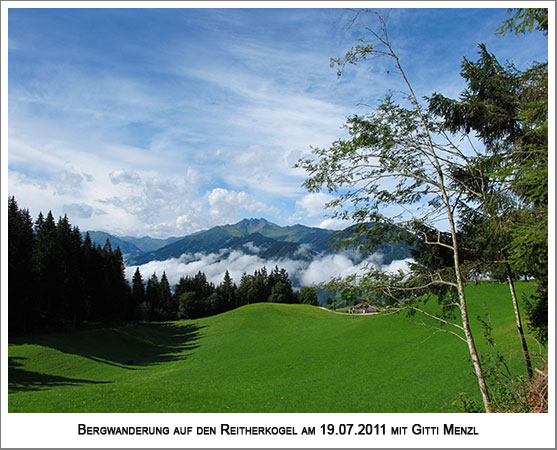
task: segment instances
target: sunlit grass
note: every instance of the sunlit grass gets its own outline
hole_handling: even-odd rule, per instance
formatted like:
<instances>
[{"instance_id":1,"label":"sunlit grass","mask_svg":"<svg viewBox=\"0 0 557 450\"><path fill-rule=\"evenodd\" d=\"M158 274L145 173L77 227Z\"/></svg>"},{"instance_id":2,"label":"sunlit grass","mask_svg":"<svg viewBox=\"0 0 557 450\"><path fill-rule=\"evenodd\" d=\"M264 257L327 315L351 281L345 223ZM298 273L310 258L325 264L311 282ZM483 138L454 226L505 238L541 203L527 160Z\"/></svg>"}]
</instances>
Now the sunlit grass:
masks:
<instances>
[{"instance_id":1,"label":"sunlit grass","mask_svg":"<svg viewBox=\"0 0 557 450\"><path fill-rule=\"evenodd\" d=\"M418 324L423 317L407 317L403 314L388 316L354 316L338 314L311 306L258 303L206 319L162 324L139 324L134 326L90 330L13 339L9 347L9 412L450 412L452 402L460 392L470 392L477 396L477 384L468 356L466 344L452 336ZM485 350L476 316L484 313L484 304L490 313L498 350L507 357L515 373L525 373L510 297L506 284L486 283L468 287L470 315L480 350ZM533 290L527 283L518 283L519 292Z\"/></svg>"}]
</instances>

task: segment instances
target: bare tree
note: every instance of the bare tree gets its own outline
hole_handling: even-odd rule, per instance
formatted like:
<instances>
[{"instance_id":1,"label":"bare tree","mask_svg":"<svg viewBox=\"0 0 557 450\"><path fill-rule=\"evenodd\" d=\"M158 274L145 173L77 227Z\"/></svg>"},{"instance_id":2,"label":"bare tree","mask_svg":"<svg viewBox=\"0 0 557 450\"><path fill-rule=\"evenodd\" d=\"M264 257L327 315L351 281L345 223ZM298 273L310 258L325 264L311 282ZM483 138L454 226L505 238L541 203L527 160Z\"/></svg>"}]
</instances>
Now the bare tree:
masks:
<instances>
[{"instance_id":1,"label":"bare tree","mask_svg":"<svg viewBox=\"0 0 557 450\"><path fill-rule=\"evenodd\" d=\"M449 333L458 337L467 344L486 412L490 412L490 397L469 321L465 289L464 249L460 245L455 216L465 198L459 179L452 176L456 169L469 170L471 148L464 151L420 103L390 42L384 17L375 11L365 10L357 13L355 20L363 13L373 14L379 25L377 31L366 26L370 39L363 39L342 58L332 59L332 65L336 65L340 77L346 65L378 57L388 58L393 64L395 72L402 76L407 92L397 101L393 93L387 94L382 102L369 114L362 116L355 115L347 119L348 139L339 139L326 149L313 148L314 158L300 160L297 165L308 172L309 177L304 184L307 189L314 192L324 189L338 194L337 198L327 205L335 211L334 217L348 218L359 224L355 235L346 242L366 249L378 244L387 236L391 239L408 239L413 235L424 249L429 249L430 264L414 264L411 274L400 273L392 276L370 269L363 274L332 281L337 287L357 289L361 295L391 300L396 306L392 311L407 309L420 313L438 323L434 331ZM441 314L434 314L419 306L424 294L435 292L442 303ZM448 319L447 312L455 309L460 312L460 324ZM385 207L399 207L399 213L385 215ZM448 257L452 260L450 270L445 262Z\"/></svg>"}]
</instances>

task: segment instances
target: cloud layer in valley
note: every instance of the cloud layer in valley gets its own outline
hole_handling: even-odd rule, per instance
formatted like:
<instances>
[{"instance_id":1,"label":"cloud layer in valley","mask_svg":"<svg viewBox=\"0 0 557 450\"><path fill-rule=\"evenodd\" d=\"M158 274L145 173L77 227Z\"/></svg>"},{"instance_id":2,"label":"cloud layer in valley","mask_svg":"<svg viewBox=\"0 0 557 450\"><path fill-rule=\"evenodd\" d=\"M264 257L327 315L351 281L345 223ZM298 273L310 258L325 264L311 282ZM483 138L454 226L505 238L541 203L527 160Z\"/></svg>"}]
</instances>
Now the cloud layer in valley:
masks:
<instances>
[{"instance_id":1,"label":"cloud layer in valley","mask_svg":"<svg viewBox=\"0 0 557 450\"><path fill-rule=\"evenodd\" d=\"M252 244L245 252L237 250L206 254L202 253L188 254L162 261L151 261L140 266L130 266L126 268L126 276L130 281L137 267L146 281L154 272L160 277L164 271L172 285L177 284L181 276L193 276L200 271L206 274L209 281L217 285L222 282L225 273L227 269L235 282L238 286L243 273L251 274L264 266L268 269L272 269L277 266L286 270L297 287L314 285L322 282L326 282L335 277L345 276L363 271L370 265L388 272L393 272L405 269L410 259L393 261L388 264L383 264L383 258L381 254L374 254L362 260L358 260L355 254L347 251L334 254L320 255L309 261L283 258L272 260L262 259L258 254L258 249Z\"/></svg>"}]
</instances>

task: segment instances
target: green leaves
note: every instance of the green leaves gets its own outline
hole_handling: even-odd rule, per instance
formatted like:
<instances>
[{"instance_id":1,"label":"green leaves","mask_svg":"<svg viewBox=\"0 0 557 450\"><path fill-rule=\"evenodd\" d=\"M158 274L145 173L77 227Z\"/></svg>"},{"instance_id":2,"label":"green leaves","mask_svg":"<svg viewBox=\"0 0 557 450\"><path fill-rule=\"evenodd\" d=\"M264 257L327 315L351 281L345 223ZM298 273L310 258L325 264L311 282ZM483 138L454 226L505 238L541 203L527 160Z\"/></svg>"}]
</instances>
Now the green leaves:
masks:
<instances>
[{"instance_id":1,"label":"green leaves","mask_svg":"<svg viewBox=\"0 0 557 450\"><path fill-rule=\"evenodd\" d=\"M510 18L505 21L501 27L497 29L496 34L500 36L504 36L510 31L517 35L536 30L542 31L547 37L548 29L548 8L513 8L509 9L509 13L514 10L515 12Z\"/></svg>"},{"instance_id":2,"label":"green leaves","mask_svg":"<svg viewBox=\"0 0 557 450\"><path fill-rule=\"evenodd\" d=\"M313 149L315 159L300 159L296 167L305 169L310 175L303 185L311 191L318 191L322 189L339 193L339 200L332 205L340 208L339 214L345 213L356 221L363 220L378 219L377 212L380 205L399 204L413 205L421 201L426 197L428 201L441 194L437 180L437 168L431 165L427 159L429 150L428 133L423 120L416 108L402 106L393 100L392 94L387 94L380 105L371 113L365 116L355 115L347 118L346 125L350 138L336 141L327 149ZM426 126L434 122L426 115ZM436 207L442 204L438 201Z\"/></svg>"}]
</instances>

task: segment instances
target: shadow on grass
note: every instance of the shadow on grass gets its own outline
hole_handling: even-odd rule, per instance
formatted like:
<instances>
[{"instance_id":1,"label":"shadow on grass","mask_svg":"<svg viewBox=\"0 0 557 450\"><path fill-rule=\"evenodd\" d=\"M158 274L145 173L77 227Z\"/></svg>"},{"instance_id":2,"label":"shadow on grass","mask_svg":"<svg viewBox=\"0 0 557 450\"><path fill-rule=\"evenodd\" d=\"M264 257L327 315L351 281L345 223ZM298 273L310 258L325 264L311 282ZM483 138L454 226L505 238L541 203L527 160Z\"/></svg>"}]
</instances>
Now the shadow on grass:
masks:
<instances>
[{"instance_id":1,"label":"shadow on grass","mask_svg":"<svg viewBox=\"0 0 557 450\"><path fill-rule=\"evenodd\" d=\"M97 362L129 370L137 370L142 366L146 366L186 359L192 350L198 347L197 342L200 336L201 327L193 323L181 324L170 323L145 323L109 328L83 330L64 333L51 334L14 338L9 343L13 345L29 344L49 347L64 353L78 355Z\"/></svg>"},{"instance_id":2,"label":"shadow on grass","mask_svg":"<svg viewBox=\"0 0 557 450\"><path fill-rule=\"evenodd\" d=\"M20 391L35 391L48 389L57 386L62 386L88 384L105 384L109 381L97 381L75 378L71 378L46 374L23 369L21 361L27 359L22 357L9 357L8 368L8 392L12 393Z\"/></svg>"}]
</instances>

